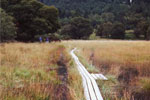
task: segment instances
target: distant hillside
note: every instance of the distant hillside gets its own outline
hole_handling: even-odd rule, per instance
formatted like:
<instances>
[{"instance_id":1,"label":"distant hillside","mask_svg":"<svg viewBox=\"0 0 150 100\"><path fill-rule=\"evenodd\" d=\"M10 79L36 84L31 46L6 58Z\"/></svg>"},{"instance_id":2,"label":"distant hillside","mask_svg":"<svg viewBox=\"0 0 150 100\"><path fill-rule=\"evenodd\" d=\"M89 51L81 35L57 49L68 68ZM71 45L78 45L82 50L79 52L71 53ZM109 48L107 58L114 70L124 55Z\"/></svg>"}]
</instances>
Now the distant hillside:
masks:
<instances>
[{"instance_id":1,"label":"distant hillside","mask_svg":"<svg viewBox=\"0 0 150 100\"><path fill-rule=\"evenodd\" d=\"M124 37L122 38L135 39L150 39L150 30L149 26L150 28L150 0L38 0L48 5L53 5L57 8L59 9L59 15L60 19L59 22L61 23L62 29L62 34L73 33L75 32L73 26L70 26L71 22L74 17L81 17L85 18L89 20L93 28L96 29L96 35L107 38L113 37L113 35L118 38L117 36L120 36L121 32L122 34L126 33L123 31L127 30L131 30L132 32L125 35L121 35ZM78 27L76 31L79 31L80 27ZM77 26L81 22L81 21L75 26ZM75 34L80 33L78 32ZM80 32L83 33L85 32Z\"/></svg>"},{"instance_id":2,"label":"distant hillside","mask_svg":"<svg viewBox=\"0 0 150 100\"><path fill-rule=\"evenodd\" d=\"M138 13L142 13L143 15L150 16L149 9L150 11L150 1L148 0L131 0L133 1L131 5L130 2L130 0L39 0L42 2L48 5L54 5L59 9L60 13L60 17L62 18L67 17L82 16L87 17L91 14L101 14L105 12L111 12L115 15L120 17L119 15L125 14L129 12Z\"/></svg>"}]
</instances>

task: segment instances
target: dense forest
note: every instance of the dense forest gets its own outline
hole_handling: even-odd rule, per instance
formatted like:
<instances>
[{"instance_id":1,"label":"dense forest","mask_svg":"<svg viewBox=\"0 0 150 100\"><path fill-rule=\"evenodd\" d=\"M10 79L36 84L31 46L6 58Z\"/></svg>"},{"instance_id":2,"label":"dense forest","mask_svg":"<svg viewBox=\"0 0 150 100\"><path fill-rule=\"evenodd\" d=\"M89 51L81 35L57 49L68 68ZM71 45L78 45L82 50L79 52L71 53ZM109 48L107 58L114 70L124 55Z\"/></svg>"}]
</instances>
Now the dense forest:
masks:
<instances>
[{"instance_id":1,"label":"dense forest","mask_svg":"<svg viewBox=\"0 0 150 100\"><path fill-rule=\"evenodd\" d=\"M97 30L96 35L106 38L116 38L123 39L121 38L132 39L148 39L150 38L149 35L148 27L150 26L150 1L148 0L101 0L39 0L42 2L48 5L52 5L56 6L59 10L60 21L62 26L64 26L62 29L66 29L67 26L69 27L70 26L65 24L72 23L69 21L75 17L83 17L89 20L93 28ZM117 24L121 25L119 30L112 28L115 28L116 24L119 25ZM126 37L124 32L119 32L122 31L126 31L124 30L129 30L126 35ZM68 33L70 33L70 29L69 32L65 32ZM63 31L63 33L65 33L64 30ZM112 31L117 31L115 32Z\"/></svg>"},{"instance_id":2,"label":"dense forest","mask_svg":"<svg viewBox=\"0 0 150 100\"><path fill-rule=\"evenodd\" d=\"M48 35L53 35L53 33L57 31L60 27L60 25L58 20L59 12L58 14L58 9L53 6L48 6L36 0L1 0L1 15L0 13L1 19L0 18L1 22L1 41L4 42L2 41L14 40L26 42L32 42L37 40L39 36Z\"/></svg>"},{"instance_id":3,"label":"dense forest","mask_svg":"<svg viewBox=\"0 0 150 100\"><path fill-rule=\"evenodd\" d=\"M150 0L131 0L116 0L37 0L39 1L33 0L1 0L2 9L1 10L1 16L7 16L9 20L12 20L11 30L15 34L14 39L21 41L36 41L39 36L50 37L52 41L57 38L62 39L95 39L97 36L101 38L125 39L145 39L150 40ZM1 37L4 42L8 38L13 35L5 32L6 26L3 30ZM3 20L2 27L4 22L6 21L3 21L8 19L2 19ZM10 34L7 36L4 34ZM13 28L15 26L16 30Z\"/></svg>"}]
</instances>

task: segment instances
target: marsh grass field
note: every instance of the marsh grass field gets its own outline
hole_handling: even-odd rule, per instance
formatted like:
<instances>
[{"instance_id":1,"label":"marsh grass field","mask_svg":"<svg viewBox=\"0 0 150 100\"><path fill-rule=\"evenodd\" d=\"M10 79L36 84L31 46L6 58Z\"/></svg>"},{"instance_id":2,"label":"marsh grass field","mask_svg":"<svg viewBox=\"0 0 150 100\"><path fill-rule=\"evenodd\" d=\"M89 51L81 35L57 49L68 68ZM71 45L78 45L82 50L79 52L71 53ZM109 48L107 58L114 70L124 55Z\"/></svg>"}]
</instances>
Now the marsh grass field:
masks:
<instances>
[{"instance_id":1,"label":"marsh grass field","mask_svg":"<svg viewBox=\"0 0 150 100\"><path fill-rule=\"evenodd\" d=\"M75 47L79 50L76 53L79 57L81 61L87 68L91 73L102 73L108 77L110 79L107 81L103 81L99 80L97 81L103 94L103 97L107 100L148 100L150 99L149 94L150 96L150 42L148 41L129 41L111 40L107 40L97 41L99 40L87 41L80 40L78 41L65 41L64 43L69 46L74 47Z\"/></svg>"},{"instance_id":2,"label":"marsh grass field","mask_svg":"<svg viewBox=\"0 0 150 100\"><path fill-rule=\"evenodd\" d=\"M82 81L77 69L69 53L72 48L77 48L76 54L78 55L79 59L85 66L90 73L103 73L110 80L106 81L97 80L97 82L104 98L104 100L149 100L150 90L150 42L146 41L137 41L105 40L74 40L70 41L63 41L59 43L55 42L49 43L6 43L0 44L0 59L1 63L0 68L0 100L85 100L82 85Z\"/></svg>"},{"instance_id":3,"label":"marsh grass field","mask_svg":"<svg viewBox=\"0 0 150 100\"><path fill-rule=\"evenodd\" d=\"M64 46L59 44L60 43L52 43L48 44L44 43L12 43L3 43L5 44L0 44L0 57L1 61L0 72L0 100L80 100L78 99L83 100L84 97L81 85L80 85L82 81L77 71L74 66L68 53ZM64 70L63 72L60 70Z\"/></svg>"}]
</instances>

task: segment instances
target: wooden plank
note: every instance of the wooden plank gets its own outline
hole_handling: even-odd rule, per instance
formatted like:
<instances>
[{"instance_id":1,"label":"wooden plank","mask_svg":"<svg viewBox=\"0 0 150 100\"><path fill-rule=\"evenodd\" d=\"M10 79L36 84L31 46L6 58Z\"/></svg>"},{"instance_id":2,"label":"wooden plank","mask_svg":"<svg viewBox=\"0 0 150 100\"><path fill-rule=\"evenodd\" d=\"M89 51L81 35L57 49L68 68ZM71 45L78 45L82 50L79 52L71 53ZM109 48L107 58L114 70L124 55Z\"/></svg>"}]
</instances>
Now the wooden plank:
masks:
<instances>
[{"instance_id":1,"label":"wooden plank","mask_svg":"<svg viewBox=\"0 0 150 100\"><path fill-rule=\"evenodd\" d=\"M82 76L83 83L84 93L86 100L91 100L90 97L90 96L88 88L87 82L85 78L85 77Z\"/></svg>"},{"instance_id":2,"label":"wooden plank","mask_svg":"<svg viewBox=\"0 0 150 100\"><path fill-rule=\"evenodd\" d=\"M101 93L95 80L85 68L80 62L80 66L82 66L82 68L87 75L91 81L93 86L94 91L95 89L95 95L96 93L97 100L103 100Z\"/></svg>"},{"instance_id":3,"label":"wooden plank","mask_svg":"<svg viewBox=\"0 0 150 100\"><path fill-rule=\"evenodd\" d=\"M104 80L109 80L102 74L91 74L91 75L95 80L99 79Z\"/></svg>"},{"instance_id":4,"label":"wooden plank","mask_svg":"<svg viewBox=\"0 0 150 100\"><path fill-rule=\"evenodd\" d=\"M71 51L71 54L77 65L77 67L82 77L83 84L85 96L86 98L86 100L103 100L102 96L95 80L93 76L92 78L92 76L85 68L80 62L78 58L74 53L75 49Z\"/></svg>"},{"instance_id":5,"label":"wooden plank","mask_svg":"<svg viewBox=\"0 0 150 100\"><path fill-rule=\"evenodd\" d=\"M97 100L94 90L92 86L91 82L86 74L80 65L80 63L78 59L75 55L76 54L71 55L75 58L75 61L77 65L78 69L81 74L81 76L85 77L85 78L87 82L87 86L83 86L86 87L88 87L89 95L89 96L85 98L91 97L89 98L92 100ZM87 95L86 94L86 96L87 96Z\"/></svg>"},{"instance_id":6,"label":"wooden plank","mask_svg":"<svg viewBox=\"0 0 150 100\"><path fill-rule=\"evenodd\" d=\"M94 75L96 74L91 74L91 75L96 81L97 77Z\"/></svg>"},{"instance_id":7,"label":"wooden plank","mask_svg":"<svg viewBox=\"0 0 150 100\"><path fill-rule=\"evenodd\" d=\"M89 90L88 89L87 82L84 76L83 76L81 71L80 70L78 66L77 65L78 71L79 71L81 76L82 76L82 80L84 91L84 93L86 100L91 100L90 97Z\"/></svg>"},{"instance_id":8,"label":"wooden plank","mask_svg":"<svg viewBox=\"0 0 150 100\"><path fill-rule=\"evenodd\" d=\"M98 75L102 78L101 79L105 80L109 80L102 74L100 74Z\"/></svg>"}]
</instances>

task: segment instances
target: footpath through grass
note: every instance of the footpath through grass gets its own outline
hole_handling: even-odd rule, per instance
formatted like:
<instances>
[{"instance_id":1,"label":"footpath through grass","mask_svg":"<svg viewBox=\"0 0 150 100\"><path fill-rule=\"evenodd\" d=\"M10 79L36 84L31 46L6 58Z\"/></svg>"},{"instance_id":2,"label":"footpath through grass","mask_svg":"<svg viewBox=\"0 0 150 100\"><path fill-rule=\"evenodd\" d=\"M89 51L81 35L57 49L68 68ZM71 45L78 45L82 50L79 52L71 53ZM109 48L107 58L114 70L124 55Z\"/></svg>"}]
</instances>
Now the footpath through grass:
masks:
<instances>
[{"instance_id":1,"label":"footpath through grass","mask_svg":"<svg viewBox=\"0 0 150 100\"><path fill-rule=\"evenodd\" d=\"M98 80L97 82L99 85L101 91L105 100L149 100L150 96L150 46L150 42L148 41L131 41L111 40L95 40L91 41L87 40L81 40L77 41L73 40L75 41L64 41L63 43L69 47L72 48L76 47L78 51L75 52L78 56L80 60L86 67L90 73L102 73L109 79L108 81L104 81Z\"/></svg>"}]
</instances>

